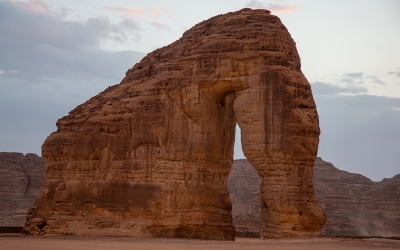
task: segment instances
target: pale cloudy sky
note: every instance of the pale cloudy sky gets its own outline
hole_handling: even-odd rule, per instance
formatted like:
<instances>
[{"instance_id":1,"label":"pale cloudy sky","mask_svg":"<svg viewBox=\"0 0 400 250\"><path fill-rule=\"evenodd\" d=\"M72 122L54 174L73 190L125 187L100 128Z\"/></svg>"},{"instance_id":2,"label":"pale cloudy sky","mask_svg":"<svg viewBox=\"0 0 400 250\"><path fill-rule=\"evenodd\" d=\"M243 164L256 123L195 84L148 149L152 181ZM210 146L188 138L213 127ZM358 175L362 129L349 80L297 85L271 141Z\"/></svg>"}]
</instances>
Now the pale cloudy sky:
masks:
<instances>
[{"instance_id":1,"label":"pale cloudy sky","mask_svg":"<svg viewBox=\"0 0 400 250\"><path fill-rule=\"evenodd\" d=\"M344 170L360 173L374 180L391 177L400 171L400 0L338 0L334 1L306 0L293 1L287 0L240 0L220 1L210 0L194 1L172 0L168 1L152 0L140 1L112 0L63 1L59 0L9 1L0 1L0 151L32 152L40 155L42 143L49 134L56 130L55 121L65 115L76 106L110 86L119 83L127 70L149 52L179 39L185 30L210 17L247 7L269 9L282 20L296 42L302 61L302 69L312 86L319 113L322 133L319 154L325 160ZM244 157L237 142L235 150L235 159Z\"/></svg>"}]
</instances>

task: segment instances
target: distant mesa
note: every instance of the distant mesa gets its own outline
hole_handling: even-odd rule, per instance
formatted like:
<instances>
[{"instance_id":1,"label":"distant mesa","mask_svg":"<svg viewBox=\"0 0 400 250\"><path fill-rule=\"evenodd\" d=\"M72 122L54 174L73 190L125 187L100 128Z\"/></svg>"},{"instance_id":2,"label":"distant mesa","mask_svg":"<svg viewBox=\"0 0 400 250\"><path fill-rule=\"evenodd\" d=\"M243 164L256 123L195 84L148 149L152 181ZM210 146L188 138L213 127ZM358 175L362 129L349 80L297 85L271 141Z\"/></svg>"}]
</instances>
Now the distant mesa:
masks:
<instances>
[{"instance_id":1,"label":"distant mesa","mask_svg":"<svg viewBox=\"0 0 400 250\"><path fill-rule=\"evenodd\" d=\"M224 240L234 240L235 232L227 183L228 175L232 166L236 123L241 127L243 152L263 179L261 186L261 212L264 223L262 236L268 238L318 236L326 219L322 209L315 197L312 179L320 132L317 111L310 85L301 71L300 60L294 41L280 19L265 10L242 9L238 11L216 16L202 22L185 32L181 38L169 45L151 52L127 72L120 84L110 87L74 109L66 116L57 121L57 131L48 137L41 148L46 161L47 173L43 190L29 212L24 230L28 234L65 234L105 236L162 237L179 237Z\"/></svg>"}]
</instances>

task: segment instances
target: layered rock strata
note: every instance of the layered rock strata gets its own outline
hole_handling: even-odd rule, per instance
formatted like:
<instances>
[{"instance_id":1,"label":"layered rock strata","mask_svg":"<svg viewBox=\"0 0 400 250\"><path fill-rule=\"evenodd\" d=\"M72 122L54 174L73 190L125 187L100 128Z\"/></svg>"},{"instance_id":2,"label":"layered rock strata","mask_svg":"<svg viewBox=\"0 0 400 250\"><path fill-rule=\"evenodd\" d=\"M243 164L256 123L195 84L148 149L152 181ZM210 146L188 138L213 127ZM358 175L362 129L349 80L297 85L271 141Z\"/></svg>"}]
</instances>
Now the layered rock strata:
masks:
<instances>
[{"instance_id":1,"label":"layered rock strata","mask_svg":"<svg viewBox=\"0 0 400 250\"><path fill-rule=\"evenodd\" d=\"M340 170L334 167L331 163L323 161L321 158L317 158L314 167L314 176L313 180L314 184L316 197L324 210L327 220L322 230L322 235L339 236L400 236L400 190L399 175L385 179L380 182L374 182L367 178L359 174L355 174ZM260 213L261 207L258 201L260 197L259 183L261 183L261 179L247 160L234 160L233 167L228 179L228 187L232 202L232 211L234 223L238 232L260 232L263 222Z\"/></svg>"},{"instance_id":2,"label":"layered rock strata","mask_svg":"<svg viewBox=\"0 0 400 250\"><path fill-rule=\"evenodd\" d=\"M367 178L359 174L355 174L340 170L336 168L330 163L317 158L315 165L314 179L315 193L327 216L327 221L322 231L322 234L329 235L340 235L381 236L400 236L400 189L399 174L390 179L385 179L380 182L374 182Z\"/></svg>"},{"instance_id":3,"label":"layered rock strata","mask_svg":"<svg viewBox=\"0 0 400 250\"><path fill-rule=\"evenodd\" d=\"M231 167L236 123L241 127L243 152L261 177L261 212L264 223L263 237L318 236L326 218L315 197L312 181L312 170L317 150L320 132L317 113L310 86L300 69L300 59L294 42L281 20L266 10L243 9L239 11L217 16L198 24L184 33L179 40L149 54L127 72L121 83L111 87L74 109L66 116L57 121L58 130L47 138L42 147L42 154L47 160L47 175L43 191L29 213L24 230L28 234L122 235L138 237L179 237L234 240L235 228L232 222L231 203L226 184Z\"/></svg>"},{"instance_id":4,"label":"layered rock strata","mask_svg":"<svg viewBox=\"0 0 400 250\"><path fill-rule=\"evenodd\" d=\"M25 223L27 211L35 201L43 187L43 183L45 179L45 159L34 154L26 154L25 156L21 153L14 153L0 152L0 226L21 226Z\"/></svg>"}]
</instances>

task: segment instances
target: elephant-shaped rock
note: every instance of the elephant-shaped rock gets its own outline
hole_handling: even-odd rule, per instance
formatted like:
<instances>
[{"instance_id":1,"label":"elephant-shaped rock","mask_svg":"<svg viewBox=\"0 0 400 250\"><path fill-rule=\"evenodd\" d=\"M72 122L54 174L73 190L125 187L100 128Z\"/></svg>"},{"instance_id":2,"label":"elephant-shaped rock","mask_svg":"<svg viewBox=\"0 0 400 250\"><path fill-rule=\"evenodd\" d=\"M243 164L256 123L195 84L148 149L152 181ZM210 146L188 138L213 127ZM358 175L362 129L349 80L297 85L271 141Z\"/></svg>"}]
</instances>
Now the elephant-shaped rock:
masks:
<instances>
[{"instance_id":1,"label":"elephant-shaped rock","mask_svg":"<svg viewBox=\"0 0 400 250\"><path fill-rule=\"evenodd\" d=\"M312 180L320 133L318 116L310 85L301 71L300 59L294 41L280 19L266 10L246 9L217 16L198 24L184 33L180 39L167 46L151 52L129 70L121 83L110 87L74 109L66 116L57 121L57 130L48 137L42 147L42 154L47 160L46 181L42 192L28 214L24 229L27 234L67 234L101 236L162 237L179 237L224 240L234 240L235 230L232 220L231 203L227 187L227 178L232 166L236 124L240 126L243 152L262 179L261 192L262 217L265 222L263 238L318 236L325 221L325 216L314 195Z\"/></svg>"}]
</instances>

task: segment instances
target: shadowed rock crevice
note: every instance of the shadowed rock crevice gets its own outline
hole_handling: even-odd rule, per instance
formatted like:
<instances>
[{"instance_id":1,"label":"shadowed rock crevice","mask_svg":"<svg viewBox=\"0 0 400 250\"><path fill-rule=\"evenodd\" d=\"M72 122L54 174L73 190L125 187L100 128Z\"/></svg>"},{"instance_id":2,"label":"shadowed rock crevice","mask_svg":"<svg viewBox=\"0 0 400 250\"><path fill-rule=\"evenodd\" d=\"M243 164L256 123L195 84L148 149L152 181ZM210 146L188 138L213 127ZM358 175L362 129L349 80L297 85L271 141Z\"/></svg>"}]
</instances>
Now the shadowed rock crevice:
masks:
<instances>
[{"instance_id":1,"label":"shadowed rock crevice","mask_svg":"<svg viewBox=\"0 0 400 250\"><path fill-rule=\"evenodd\" d=\"M279 19L265 10L245 9L217 16L198 24L184 33L178 41L150 53L128 71L120 84L111 87L77 107L66 116L57 121L58 130L47 138L42 147L43 156L47 159L47 171L45 187L29 213L24 229L26 233L133 236L138 237L181 237L226 240L234 240L235 228L232 222L231 203L227 188L227 178L232 166L236 121L241 128L243 151L262 179L261 192L262 215L265 221L263 237L290 237L319 235L325 220L324 214L315 197L312 182L312 169L316 155L319 139L318 117L310 86L300 69L300 61L294 41ZM44 228L38 228L38 221L46 221Z\"/></svg>"}]
</instances>

